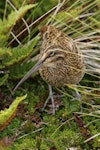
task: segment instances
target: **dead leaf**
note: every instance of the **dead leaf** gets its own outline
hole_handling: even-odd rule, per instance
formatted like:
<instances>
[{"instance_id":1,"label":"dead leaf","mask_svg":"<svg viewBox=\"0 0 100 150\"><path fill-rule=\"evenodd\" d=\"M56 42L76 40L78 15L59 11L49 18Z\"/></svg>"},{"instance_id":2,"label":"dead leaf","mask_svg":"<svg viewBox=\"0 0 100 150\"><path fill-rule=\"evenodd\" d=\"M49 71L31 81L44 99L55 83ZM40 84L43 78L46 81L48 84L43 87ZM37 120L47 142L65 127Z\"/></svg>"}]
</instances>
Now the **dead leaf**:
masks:
<instances>
[{"instance_id":1,"label":"dead leaf","mask_svg":"<svg viewBox=\"0 0 100 150\"><path fill-rule=\"evenodd\" d=\"M12 145L14 140L12 139L14 138L11 138L7 136L5 137L4 138L0 140L0 150L4 150Z\"/></svg>"},{"instance_id":2,"label":"dead leaf","mask_svg":"<svg viewBox=\"0 0 100 150\"><path fill-rule=\"evenodd\" d=\"M51 150L56 150L58 149L54 146L49 149Z\"/></svg>"},{"instance_id":3,"label":"dead leaf","mask_svg":"<svg viewBox=\"0 0 100 150\"><path fill-rule=\"evenodd\" d=\"M88 136L89 134L89 132L87 128L86 128L84 124L82 119L79 117L78 116L75 112L74 114L74 118L79 129L81 134L85 140Z\"/></svg>"}]
</instances>

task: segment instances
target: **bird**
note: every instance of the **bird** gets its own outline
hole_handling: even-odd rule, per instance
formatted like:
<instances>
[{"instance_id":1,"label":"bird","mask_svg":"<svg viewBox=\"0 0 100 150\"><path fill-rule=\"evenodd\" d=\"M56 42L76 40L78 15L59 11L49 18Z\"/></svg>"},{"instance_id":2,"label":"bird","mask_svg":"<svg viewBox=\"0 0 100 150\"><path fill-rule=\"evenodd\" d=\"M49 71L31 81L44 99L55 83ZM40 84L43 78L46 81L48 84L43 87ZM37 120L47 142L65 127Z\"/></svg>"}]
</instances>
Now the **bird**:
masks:
<instances>
[{"instance_id":1,"label":"bird","mask_svg":"<svg viewBox=\"0 0 100 150\"><path fill-rule=\"evenodd\" d=\"M54 98L53 94L52 87L57 87L59 88L67 84L78 84L82 79L85 73L85 67L84 58L76 43L72 38L67 35L62 31L58 29L53 25L45 25L40 28L40 32L42 39L42 43L40 52L40 56L38 61L26 74L19 82L16 86L13 91L17 90L18 87L25 81L35 72L39 70L41 76L44 81L48 84L49 90L49 95L44 104L43 110L44 110L49 100L51 98L53 114L55 114L55 109Z\"/></svg>"}]
</instances>

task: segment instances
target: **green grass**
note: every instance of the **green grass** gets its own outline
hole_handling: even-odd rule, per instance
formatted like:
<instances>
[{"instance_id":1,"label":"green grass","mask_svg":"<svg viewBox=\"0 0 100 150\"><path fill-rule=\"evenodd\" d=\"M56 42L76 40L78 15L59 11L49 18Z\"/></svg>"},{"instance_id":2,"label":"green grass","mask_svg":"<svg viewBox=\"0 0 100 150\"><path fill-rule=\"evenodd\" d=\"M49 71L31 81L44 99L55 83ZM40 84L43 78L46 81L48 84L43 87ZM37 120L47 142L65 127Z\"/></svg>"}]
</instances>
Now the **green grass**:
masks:
<instances>
[{"instance_id":1,"label":"green grass","mask_svg":"<svg viewBox=\"0 0 100 150\"><path fill-rule=\"evenodd\" d=\"M19 107L24 110L20 112L20 108L19 111L19 115L15 117L7 127L2 131L0 135L1 139L6 136L10 137L18 132L18 133L21 132L16 139L13 144L10 148L12 150L29 149L29 150L33 149L37 149L46 150L52 148L50 147L54 147L58 150L63 150L67 148L73 147L80 148L88 150L92 147L92 149L96 149L99 145L99 137L97 137L91 141L87 144L86 142L84 145L84 140L85 140L79 130L79 128L76 123L74 119L73 112L77 112L79 117L80 115L85 125L89 124L87 127L89 134L88 138L100 132L100 117L96 114L89 113L89 111L93 112L95 110L83 102L83 112L80 112L80 102L76 100L77 101L71 101L69 100L71 99L66 96L59 98L59 101L62 101L63 104L59 107L54 116L45 112L41 112L41 106L39 106L42 100L43 102L45 96L47 92L48 93L47 89L47 85L41 80L39 76L35 78L37 79L30 79L25 83L19 89L15 94L18 96L19 95L23 95L27 92L28 96L26 100L25 99L22 106ZM38 105L38 110L36 110L36 105ZM32 83L34 84L29 84Z\"/></svg>"},{"instance_id":2,"label":"green grass","mask_svg":"<svg viewBox=\"0 0 100 150\"><path fill-rule=\"evenodd\" d=\"M100 4L99 0L69 1L65 1L63 9L59 13L55 12L46 16L47 12L51 10L58 2L58 1L49 0L47 4L47 0L41 0L43 1L36 0L37 6L26 13L23 22L20 18L14 27L10 21L11 27L7 35L2 35L3 42L1 42L1 55L0 53L1 64L0 65L2 69L2 63L4 63L3 74L0 74L1 79L0 82L0 109L5 109L3 108L8 107L17 96L21 96L27 93L27 97L19 106L16 115L4 130L0 131L0 146L5 145L2 147L11 150L64 150L68 149L72 147L79 149L90 150L100 150L100 82L100 41L99 28L100 20L98 16L100 16ZM79 48L83 53L86 63L86 73L79 85L72 85L68 87L66 86L59 89L54 88L55 94L61 95L64 94L64 96L55 99L56 103L58 104L58 108L55 115L51 115L51 106L49 102L45 112L42 112L41 109L48 95L48 86L42 79L38 72L20 86L18 90L14 94L12 90L18 82L23 76L35 63L38 60L39 52L41 48L41 43L42 41L38 35L40 27L49 21L58 28L65 32L68 35L72 37L76 41ZM14 0L7 1L6 4L0 1L0 17L4 19L10 14L11 10L15 10L26 4L31 1L27 0L23 2L19 0L15 2ZM74 101L71 101L72 97L72 92L74 92L75 88L81 93L81 99L79 102L76 98ZM8 65L11 58L8 54L12 53L14 49L16 53L13 58L19 58L11 60L11 65L6 66L5 60L8 58ZM12 139L12 145L7 144L2 140L7 136ZM79 120L75 121L74 113L76 112L78 119ZM16 41L12 33L14 33L17 39L17 43ZM24 29L29 31L21 34L24 30ZM82 133L86 133L86 137L83 137ZM4 30L4 28L0 28L0 31ZM32 44L28 45L31 40ZM18 37L19 33L22 35ZM20 45L18 42L19 39ZM27 27L26 22L28 25Z\"/></svg>"}]
</instances>

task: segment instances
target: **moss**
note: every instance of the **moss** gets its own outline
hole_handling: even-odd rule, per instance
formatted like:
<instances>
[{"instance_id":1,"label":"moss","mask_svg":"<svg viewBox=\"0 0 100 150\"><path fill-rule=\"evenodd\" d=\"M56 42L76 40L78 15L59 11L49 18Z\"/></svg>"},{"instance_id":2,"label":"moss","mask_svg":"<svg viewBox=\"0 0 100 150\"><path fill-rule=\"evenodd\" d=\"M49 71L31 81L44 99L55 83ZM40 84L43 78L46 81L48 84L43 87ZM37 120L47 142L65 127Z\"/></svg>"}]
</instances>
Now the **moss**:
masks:
<instances>
[{"instance_id":1,"label":"moss","mask_svg":"<svg viewBox=\"0 0 100 150\"><path fill-rule=\"evenodd\" d=\"M80 132L79 127L75 121L73 115L74 112L77 112L78 116L82 119L84 125L86 125L89 132L89 135L85 138L87 139L96 134L100 132L99 106L100 96L100 79L97 72L94 74L95 70L99 70L99 54L98 56L99 46L98 22L97 18L100 16L99 13L100 13L98 5L97 0L91 1L85 1L81 2L77 0L67 1L67 8L65 3L61 10L57 14L53 15L51 22L53 22L56 26L75 39L79 44L80 49L83 51L86 58L87 64L89 61L88 68L90 65L90 70L91 74L86 74L81 82L81 85L77 85L76 87L80 92L82 96L81 101L75 100L71 102L72 93L74 90L74 85L71 89L65 88L61 88L62 92L65 96L58 98L62 102L56 112L55 116L49 113L49 105L47 108L47 112L41 112L42 103L43 103L48 95L48 91L47 84L40 78L39 73L34 74L31 79L28 79L12 96L12 92L11 92L15 85L15 80L22 78L25 73L34 65L37 60L38 53L40 49L40 45L36 43L38 41L41 43L39 34L37 37L38 31L38 27L48 22L48 15L41 16L46 12L47 12L56 5L58 1L51 0L45 1L47 0L37 1L39 5L33 9L24 17L25 21L20 23L21 14L12 13L13 19L8 17L12 8L10 2L6 4L4 14L4 20L8 18L6 25L9 27L5 29L1 25L1 29L5 33L12 27L12 32L15 36L22 32L27 26L27 30L17 39L21 42L21 46L17 46L18 44L16 40L11 44L10 44L14 38L8 35L9 34L2 34L0 43L2 47L1 62L1 68L5 68L1 73L4 71L5 75L7 70L8 76L3 76L0 82L2 86L1 89L7 95L9 95L9 97L25 95L27 92L27 97L22 104L21 109L23 109L23 115L20 111L20 116L16 116L0 134L1 141L5 136L11 137L17 133L20 133L16 138L12 146L7 149L12 150L53 150L51 149L64 150L73 147L79 149L89 150L93 150L100 149L100 136L96 137L89 143L84 143L84 139L85 140ZM16 10L20 10L18 8L30 2L30 0L26 0L24 4L22 0L16 1L12 0L12 5L14 4ZM33 19L39 17L44 17L34 24L33 22L37 20ZM11 49L13 56L10 56L9 48ZM55 93L59 93L59 90L54 88ZM30 32L28 31L28 25L34 25L29 27ZM7 45L6 51L2 48ZM85 48L88 52L85 54L84 50ZM81 103L82 108L82 112L80 108ZM91 64L95 64L92 68ZM26 59L23 63L20 62ZM13 17L17 15L17 18ZM13 23L12 20L16 20ZM27 24L24 24L26 20ZM1 24L3 22L0 20ZM16 24L15 27L12 26ZM4 56L2 59L2 54ZM15 23L18 20L17 24ZM2 4L0 1L0 5ZM66 14L66 16L62 15Z\"/></svg>"},{"instance_id":2,"label":"moss","mask_svg":"<svg viewBox=\"0 0 100 150\"><path fill-rule=\"evenodd\" d=\"M32 150L32 149L36 150L36 140L33 138L29 136L27 137L26 137L20 140L16 141L12 147L11 146L11 150L23 150L27 149Z\"/></svg>"},{"instance_id":3,"label":"moss","mask_svg":"<svg viewBox=\"0 0 100 150\"><path fill-rule=\"evenodd\" d=\"M57 111L55 116L48 114L44 112L37 112L37 116L41 118L42 122L41 126L40 124L40 129L42 126L42 130L38 132L30 134L37 129L35 124L36 123L31 120L29 120L25 126L21 129L22 133L16 140L11 148L13 150L27 149L32 150L30 149L38 150L36 149L44 150L48 150L52 147L54 147L58 150L64 150L67 148L73 147L82 148L88 150L91 148L88 144L82 144L84 140L73 118L73 111L77 111L81 108L79 106L80 102L76 100L77 101L70 101L68 97L65 96L59 100L62 100L63 104ZM27 92L28 97L24 100L24 104L25 103L29 102L28 106L27 104L24 111L28 112L28 116L32 116L32 114L34 118L34 115L36 104L39 104L41 100L40 97L46 93L46 88L45 83L44 86L40 87L40 85L35 83L30 85L30 82L35 79L31 79L26 83L22 86L24 86L24 90L22 90L22 93L16 91L17 95L24 94ZM1 138L5 137L6 135L10 136L14 134L14 129L16 134L16 130L20 128L23 121L24 120L19 117L15 117L7 127L0 135ZM86 124L90 122L92 123L88 126L89 133L90 131L91 136L94 135L99 132L100 128L99 127L100 125L99 120L93 123L91 122L97 118L93 117L86 115L88 116L82 117L83 122ZM92 148L96 149L97 146L99 146L99 137L98 137L94 139L92 145L91 143ZM38 82L40 82L40 84L43 84L42 80L38 78ZM26 135L24 134L29 134L29 135L20 139L20 137ZM27 91L28 83L29 85L29 91ZM38 89L42 92L38 92L38 96L37 93ZM25 89L26 86L26 91Z\"/></svg>"}]
</instances>

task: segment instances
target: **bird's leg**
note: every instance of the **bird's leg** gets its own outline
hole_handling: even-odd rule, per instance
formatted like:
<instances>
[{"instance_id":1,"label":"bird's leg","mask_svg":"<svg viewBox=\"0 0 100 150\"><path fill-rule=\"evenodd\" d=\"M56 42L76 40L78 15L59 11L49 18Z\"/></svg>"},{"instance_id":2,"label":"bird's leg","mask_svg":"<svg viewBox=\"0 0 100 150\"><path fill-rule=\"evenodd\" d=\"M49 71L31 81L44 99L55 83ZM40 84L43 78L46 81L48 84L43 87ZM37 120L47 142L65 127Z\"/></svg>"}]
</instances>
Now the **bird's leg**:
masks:
<instances>
[{"instance_id":1,"label":"bird's leg","mask_svg":"<svg viewBox=\"0 0 100 150\"><path fill-rule=\"evenodd\" d=\"M81 99L81 95L78 91L76 87L73 89L75 91L72 91L73 98L70 100L73 101L77 99L79 102Z\"/></svg>"},{"instance_id":2,"label":"bird's leg","mask_svg":"<svg viewBox=\"0 0 100 150\"><path fill-rule=\"evenodd\" d=\"M79 101L81 100L81 95L76 88L74 89L75 91L73 95L75 97L70 100L72 101L76 99ZM83 110L82 105L80 104L81 113Z\"/></svg>"},{"instance_id":3,"label":"bird's leg","mask_svg":"<svg viewBox=\"0 0 100 150\"><path fill-rule=\"evenodd\" d=\"M52 104L53 114L55 114L55 107L53 94L52 87L51 85L48 85L49 89L49 95L45 102L43 107L42 110L43 112L49 100L51 99Z\"/></svg>"},{"instance_id":4,"label":"bird's leg","mask_svg":"<svg viewBox=\"0 0 100 150\"><path fill-rule=\"evenodd\" d=\"M74 97L75 95L75 99L76 97L80 102L81 96L81 95L75 87L74 91L75 89Z\"/></svg>"}]
</instances>

